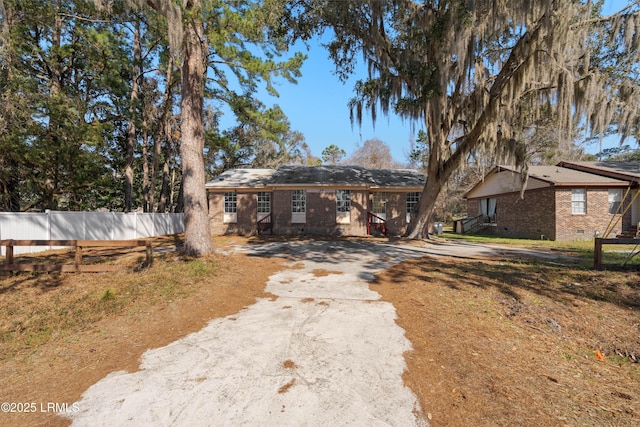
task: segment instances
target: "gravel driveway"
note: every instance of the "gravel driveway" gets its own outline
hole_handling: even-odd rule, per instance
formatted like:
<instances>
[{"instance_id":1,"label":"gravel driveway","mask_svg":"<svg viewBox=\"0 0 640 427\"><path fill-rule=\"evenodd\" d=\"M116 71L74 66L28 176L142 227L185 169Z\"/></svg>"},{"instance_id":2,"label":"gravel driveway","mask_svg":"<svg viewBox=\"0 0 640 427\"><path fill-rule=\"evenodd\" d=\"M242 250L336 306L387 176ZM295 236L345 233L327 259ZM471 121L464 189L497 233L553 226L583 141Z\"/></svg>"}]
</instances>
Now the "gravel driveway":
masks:
<instances>
[{"instance_id":1,"label":"gravel driveway","mask_svg":"<svg viewBox=\"0 0 640 427\"><path fill-rule=\"evenodd\" d=\"M403 353L411 348L395 321L395 308L389 303L380 301L377 293L369 289L369 282L377 271L406 259L432 254L472 257L495 254L495 249L477 245L444 244L421 247L375 241L301 241L270 243L237 248L257 256L282 257L291 261L290 267L272 276L265 289L278 298L260 300L235 315L211 321L206 327L167 346L147 351L143 356L140 370L132 373L120 372L112 373L88 389L78 403L79 412L68 414L74 425L197 426L319 426L323 425L376 426L428 426L412 390L404 386L401 376L405 367Z\"/></svg>"}]
</instances>

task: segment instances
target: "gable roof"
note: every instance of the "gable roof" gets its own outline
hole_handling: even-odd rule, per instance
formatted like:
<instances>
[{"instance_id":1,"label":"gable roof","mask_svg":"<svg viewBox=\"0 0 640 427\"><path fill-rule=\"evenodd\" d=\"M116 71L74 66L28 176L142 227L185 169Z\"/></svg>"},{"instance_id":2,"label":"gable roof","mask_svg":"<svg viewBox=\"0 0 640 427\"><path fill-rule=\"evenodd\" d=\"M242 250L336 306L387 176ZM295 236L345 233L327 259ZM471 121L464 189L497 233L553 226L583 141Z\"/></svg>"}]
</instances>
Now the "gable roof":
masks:
<instances>
[{"instance_id":1,"label":"gable roof","mask_svg":"<svg viewBox=\"0 0 640 427\"><path fill-rule=\"evenodd\" d=\"M603 185L611 185L618 186L627 185L626 183L616 179L597 175L581 171L565 168L558 166L529 166L529 177L539 179L557 186L569 186L588 185L592 186Z\"/></svg>"},{"instance_id":2,"label":"gable roof","mask_svg":"<svg viewBox=\"0 0 640 427\"><path fill-rule=\"evenodd\" d=\"M611 162L607 161L577 162L566 162L562 161L558 165L563 167L592 173L635 182L640 184L640 161L615 161Z\"/></svg>"},{"instance_id":3,"label":"gable roof","mask_svg":"<svg viewBox=\"0 0 640 427\"><path fill-rule=\"evenodd\" d=\"M274 169L231 169L224 172L205 184L205 188L236 188L240 187L257 188L266 186L274 171Z\"/></svg>"},{"instance_id":4,"label":"gable roof","mask_svg":"<svg viewBox=\"0 0 640 427\"><path fill-rule=\"evenodd\" d=\"M358 166L344 166L322 165L320 166L281 166L277 169L235 169L226 171L206 184L206 188L211 189L219 188L227 189L294 187L352 187L389 189L393 188L420 191L426 182L426 177L417 171L408 169L368 169Z\"/></svg>"},{"instance_id":5,"label":"gable roof","mask_svg":"<svg viewBox=\"0 0 640 427\"><path fill-rule=\"evenodd\" d=\"M528 171L529 178L526 185L525 190L549 187L561 188L584 187L627 187L629 182L622 180L558 166L529 166ZM466 198L485 197L492 195L520 192L521 188L520 171L514 166L496 166L479 182L462 197ZM509 177L501 179L498 177L507 171Z\"/></svg>"}]
</instances>

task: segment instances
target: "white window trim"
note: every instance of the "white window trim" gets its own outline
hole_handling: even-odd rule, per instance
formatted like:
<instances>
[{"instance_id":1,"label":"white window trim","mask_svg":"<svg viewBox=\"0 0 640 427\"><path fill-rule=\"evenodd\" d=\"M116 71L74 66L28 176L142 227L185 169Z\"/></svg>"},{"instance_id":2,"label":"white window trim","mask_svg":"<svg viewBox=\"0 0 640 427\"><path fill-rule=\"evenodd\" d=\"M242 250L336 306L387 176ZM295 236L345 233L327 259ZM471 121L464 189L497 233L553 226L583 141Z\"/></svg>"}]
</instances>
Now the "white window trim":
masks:
<instances>
[{"instance_id":1,"label":"white window trim","mask_svg":"<svg viewBox=\"0 0 640 427\"><path fill-rule=\"evenodd\" d=\"M237 223L237 196L238 198L237 192L233 191L225 192L224 197L223 219L223 223ZM227 212L227 194L233 194L235 199L234 208L235 212Z\"/></svg>"},{"instance_id":2,"label":"white window trim","mask_svg":"<svg viewBox=\"0 0 640 427\"><path fill-rule=\"evenodd\" d=\"M411 219L414 214L413 210L417 210L419 204L420 192L407 192L406 195L406 223L410 223ZM414 200L413 196L416 195L417 193L417 198ZM410 202L414 209L410 209ZM414 213L417 215L417 212Z\"/></svg>"},{"instance_id":3,"label":"white window trim","mask_svg":"<svg viewBox=\"0 0 640 427\"><path fill-rule=\"evenodd\" d=\"M378 217L386 221L387 211L387 192L372 192L372 213ZM376 203L376 194L380 200L379 201L384 208L384 212L380 212L375 208L380 207ZM377 222L378 220L374 218L374 222Z\"/></svg>"},{"instance_id":4,"label":"white window trim","mask_svg":"<svg viewBox=\"0 0 640 427\"><path fill-rule=\"evenodd\" d=\"M587 193L586 189L571 189L571 211L572 215L587 215ZM583 195L583 198L580 200L574 200L574 195L579 195L577 194ZM577 211L576 207L581 205L582 207L580 212ZM580 205L576 205L579 203Z\"/></svg>"},{"instance_id":5,"label":"white window trim","mask_svg":"<svg viewBox=\"0 0 640 427\"><path fill-rule=\"evenodd\" d=\"M256 208L257 220L259 221L267 217L271 214L271 207L272 193L270 192L258 192L256 196ZM261 212L260 209L261 206L260 201L260 194L264 194L268 195L268 204L267 206L268 210L266 211Z\"/></svg>"},{"instance_id":6,"label":"white window trim","mask_svg":"<svg viewBox=\"0 0 640 427\"><path fill-rule=\"evenodd\" d=\"M608 189L608 213L612 215L618 214L622 213L623 208L622 210L623 189ZM614 209L612 209L612 203L615 203L616 205ZM614 196L612 201L612 195Z\"/></svg>"},{"instance_id":7,"label":"white window trim","mask_svg":"<svg viewBox=\"0 0 640 427\"><path fill-rule=\"evenodd\" d=\"M291 209L292 215L291 220L292 224L306 223L306 215L307 199L305 190L293 190L291 194ZM304 199L300 199L304 201L304 211L300 212L293 212L294 195L297 191L304 195Z\"/></svg>"},{"instance_id":8,"label":"white window trim","mask_svg":"<svg viewBox=\"0 0 640 427\"><path fill-rule=\"evenodd\" d=\"M351 190L336 190L336 224L350 224L351 214ZM349 195L341 199L338 195L341 191L343 195ZM339 210L339 204L341 201L343 204L343 209L347 210Z\"/></svg>"}]
</instances>

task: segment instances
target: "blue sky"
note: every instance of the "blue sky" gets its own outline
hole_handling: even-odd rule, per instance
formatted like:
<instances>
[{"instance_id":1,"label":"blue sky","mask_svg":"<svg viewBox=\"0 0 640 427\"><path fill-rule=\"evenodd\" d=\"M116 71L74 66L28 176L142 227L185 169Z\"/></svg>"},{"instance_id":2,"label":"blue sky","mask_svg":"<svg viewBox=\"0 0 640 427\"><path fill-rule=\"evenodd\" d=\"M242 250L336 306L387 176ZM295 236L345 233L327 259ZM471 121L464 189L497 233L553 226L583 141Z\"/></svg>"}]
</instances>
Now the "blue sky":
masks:
<instances>
[{"instance_id":1,"label":"blue sky","mask_svg":"<svg viewBox=\"0 0 640 427\"><path fill-rule=\"evenodd\" d=\"M354 85L357 80L366 78L366 67L360 67L347 83L342 84L334 73L335 67L319 40L310 43L310 50L306 51L303 46L299 49L307 54L308 58L302 68L302 76L295 85L283 80L275 86L280 96L277 98L262 92L258 98L268 106L278 104L289 118L291 128L304 134L306 141L314 155L320 157L323 149L332 144L342 148L349 155L357 149L358 145L369 139L378 138L390 146L394 159L403 163L407 162L410 149L410 141L421 127L416 123L404 121L392 114L388 117L379 114L374 127L368 111L363 112L363 122L360 128L356 123L352 126L349 117L348 101L352 98ZM628 3L622 0L606 0L604 11L607 14L621 9ZM603 148L618 145L619 139L608 138L604 143ZM599 149L598 143L587 147L588 153L597 153ZM630 140L624 144L634 144Z\"/></svg>"},{"instance_id":2,"label":"blue sky","mask_svg":"<svg viewBox=\"0 0 640 427\"><path fill-rule=\"evenodd\" d=\"M379 114L374 127L368 111L363 113L363 126L351 125L348 103L353 96L354 85L357 80L366 78L366 70L362 66L350 80L343 84L334 73L335 67L328 57L328 53L318 41L310 43L310 51L301 50L309 56L302 68L302 77L298 79L298 84L294 85L285 81L276 86L280 98L264 96L262 100L266 105L278 104L289 118L293 130L302 132L313 154L320 157L323 150L329 145L334 144L343 149L349 155L357 149L358 145L369 139L378 138L390 146L394 158L401 162L407 162L412 135L418 132L416 127L412 134L412 124L393 115L387 117Z\"/></svg>"}]
</instances>

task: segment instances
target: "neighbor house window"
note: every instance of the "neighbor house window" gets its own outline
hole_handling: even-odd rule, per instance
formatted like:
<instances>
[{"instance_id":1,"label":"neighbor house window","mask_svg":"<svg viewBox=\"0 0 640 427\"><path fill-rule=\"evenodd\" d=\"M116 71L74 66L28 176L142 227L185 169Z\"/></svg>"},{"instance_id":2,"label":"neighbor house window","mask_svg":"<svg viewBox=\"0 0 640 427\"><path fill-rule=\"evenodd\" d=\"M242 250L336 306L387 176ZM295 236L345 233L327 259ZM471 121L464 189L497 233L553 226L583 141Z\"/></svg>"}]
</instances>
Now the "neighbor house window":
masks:
<instances>
[{"instance_id":1,"label":"neighbor house window","mask_svg":"<svg viewBox=\"0 0 640 427\"><path fill-rule=\"evenodd\" d=\"M292 205L292 223L306 223L306 190L293 190L291 195Z\"/></svg>"},{"instance_id":2,"label":"neighbor house window","mask_svg":"<svg viewBox=\"0 0 640 427\"><path fill-rule=\"evenodd\" d=\"M406 195L406 221L408 224L411 220L411 217L417 214L419 198L420 194L419 192L408 192Z\"/></svg>"},{"instance_id":3,"label":"neighbor house window","mask_svg":"<svg viewBox=\"0 0 640 427\"><path fill-rule=\"evenodd\" d=\"M257 214L269 214L271 211L271 192L257 192Z\"/></svg>"},{"instance_id":4,"label":"neighbor house window","mask_svg":"<svg viewBox=\"0 0 640 427\"><path fill-rule=\"evenodd\" d=\"M586 189L573 189L571 194L572 206L572 214L586 214Z\"/></svg>"},{"instance_id":5,"label":"neighbor house window","mask_svg":"<svg viewBox=\"0 0 640 427\"><path fill-rule=\"evenodd\" d=\"M350 212L351 198L351 190L336 190L336 208L338 213Z\"/></svg>"},{"instance_id":6,"label":"neighbor house window","mask_svg":"<svg viewBox=\"0 0 640 427\"><path fill-rule=\"evenodd\" d=\"M237 194L234 190L234 192L224 192L224 215L223 222L228 223L233 223L237 222Z\"/></svg>"},{"instance_id":7,"label":"neighbor house window","mask_svg":"<svg viewBox=\"0 0 640 427\"><path fill-rule=\"evenodd\" d=\"M621 205L622 201L623 194L622 193L622 189L608 189L608 199L609 213L611 214L622 213Z\"/></svg>"}]
</instances>

